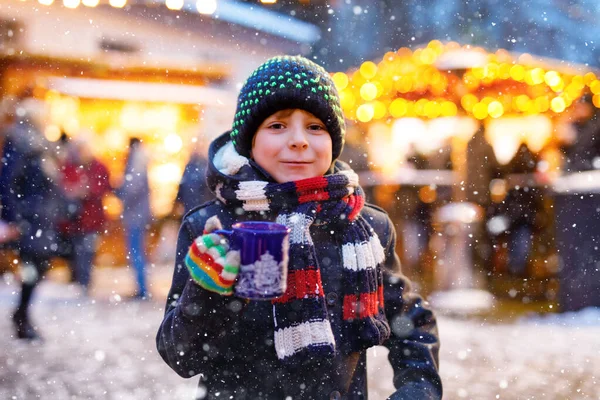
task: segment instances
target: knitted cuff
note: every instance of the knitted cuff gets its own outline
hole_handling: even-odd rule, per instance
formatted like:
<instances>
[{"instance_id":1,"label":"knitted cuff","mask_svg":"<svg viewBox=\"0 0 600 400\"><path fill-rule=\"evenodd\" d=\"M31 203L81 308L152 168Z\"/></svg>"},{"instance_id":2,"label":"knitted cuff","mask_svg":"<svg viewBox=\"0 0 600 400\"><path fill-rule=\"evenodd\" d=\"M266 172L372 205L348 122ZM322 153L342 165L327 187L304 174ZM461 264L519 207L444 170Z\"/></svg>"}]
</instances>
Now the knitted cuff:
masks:
<instances>
[{"instance_id":1,"label":"knitted cuff","mask_svg":"<svg viewBox=\"0 0 600 400\"><path fill-rule=\"evenodd\" d=\"M211 232L215 230L223 229L222 225L218 217L216 215L211 217L206 221L204 229L204 234L206 234Z\"/></svg>"},{"instance_id":2,"label":"knitted cuff","mask_svg":"<svg viewBox=\"0 0 600 400\"><path fill-rule=\"evenodd\" d=\"M189 249L185 259L185 263L192 278L196 283L205 289L211 291L224 295L231 295L233 292L233 286L239 270L240 257L238 251L230 251L227 242L222 240L221 236L217 234L207 234L199 237L193 242Z\"/></svg>"}]
</instances>

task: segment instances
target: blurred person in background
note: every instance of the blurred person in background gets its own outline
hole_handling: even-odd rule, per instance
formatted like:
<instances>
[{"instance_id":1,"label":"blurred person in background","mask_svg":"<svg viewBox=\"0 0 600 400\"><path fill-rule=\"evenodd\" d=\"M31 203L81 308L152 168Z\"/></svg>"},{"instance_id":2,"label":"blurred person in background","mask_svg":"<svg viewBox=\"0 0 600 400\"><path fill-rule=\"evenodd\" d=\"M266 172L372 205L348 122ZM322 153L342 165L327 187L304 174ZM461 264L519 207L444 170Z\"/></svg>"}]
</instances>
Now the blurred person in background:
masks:
<instances>
[{"instance_id":1,"label":"blurred person in background","mask_svg":"<svg viewBox=\"0 0 600 400\"><path fill-rule=\"evenodd\" d=\"M212 200L214 196L207 186L206 181L206 171L208 166L207 155L207 146L203 138L198 138L194 143L193 151L185 168L179 187L175 203L183 205L183 215L193 208L206 202Z\"/></svg>"},{"instance_id":2,"label":"blurred person in background","mask_svg":"<svg viewBox=\"0 0 600 400\"><path fill-rule=\"evenodd\" d=\"M9 248L15 241L20 236L10 209L2 204L10 193L10 186L8 181L9 173L12 167L12 160L16 150L14 144L9 135L14 121L14 111L16 99L11 96L6 96L0 102L0 148L2 151L0 159L0 249Z\"/></svg>"},{"instance_id":3,"label":"blurred person in background","mask_svg":"<svg viewBox=\"0 0 600 400\"><path fill-rule=\"evenodd\" d=\"M491 267L493 248L492 238L486 227L488 222L493 215L495 210L491 195L490 184L493 179L499 178L500 174L500 165L497 159L492 146L485 137L485 128L481 125L467 144L467 172L465 186L465 197L466 201L481 207L483 221L473 225L473 232L474 240L472 248L472 254L474 265L477 271L489 271Z\"/></svg>"},{"instance_id":4,"label":"blurred person in background","mask_svg":"<svg viewBox=\"0 0 600 400\"><path fill-rule=\"evenodd\" d=\"M149 201L148 162L148 156L139 138L130 138L129 153L126 164L123 183L117 191L117 195L123 203L122 219L127 240L130 261L135 271L137 283L137 292L132 297L142 299L148 299L145 268L146 261L145 254L145 231L152 218Z\"/></svg>"},{"instance_id":5,"label":"blurred person in background","mask_svg":"<svg viewBox=\"0 0 600 400\"><path fill-rule=\"evenodd\" d=\"M76 206L66 193L62 206L63 207L61 217L58 222L59 245L58 252L58 256L66 260L70 271L70 282L76 282L75 273L72 269L74 253L73 246L73 240L70 234L65 228L65 223L76 214ZM64 168L73 156L74 152L71 139L65 132L61 132L61 136L56 143L57 155L58 164L61 172L61 187L65 193Z\"/></svg>"},{"instance_id":6,"label":"blurred person in background","mask_svg":"<svg viewBox=\"0 0 600 400\"><path fill-rule=\"evenodd\" d=\"M560 116L556 128L558 136L560 140L560 147L564 157L564 171L567 173L600 169L600 126L598 122L599 110L593 106L591 97L588 95L584 95L574 103L572 108L566 113Z\"/></svg>"},{"instance_id":7,"label":"blurred person in background","mask_svg":"<svg viewBox=\"0 0 600 400\"><path fill-rule=\"evenodd\" d=\"M72 142L70 154L62 168L62 184L67 200L66 212L62 215L66 217L61 224L61 232L72 244L72 254L70 261L73 280L81 285L86 293L89 291L92 265L96 251L96 247L99 236L103 229L106 221L102 200L105 195L111 192L108 170L92 153L87 134L82 133Z\"/></svg>"},{"instance_id":8,"label":"blurred person in background","mask_svg":"<svg viewBox=\"0 0 600 400\"><path fill-rule=\"evenodd\" d=\"M12 97L6 97L2 100L0 109L1 115L0 137L2 138L2 150L0 170L0 218L6 222L11 223L16 221L16 211L15 207L9 207L12 196L11 192L12 190L10 179L13 174L13 170L23 155L25 147L21 142L20 137L15 134L16 115L15 110L18 104L19 99ZM23 95L23 99L32 95L27 91Z\"/></svg>"},{"instance_id":9,"label":"blurred person in background","mask_svg":"<svg viewBox=\"0 0 600 400\"><path fill-rule=\"evenodd\" d=\"M507 216L509 221L508 233L508 258L507 263L509 272L516 276L523 276L527 274L528 261L533 245L533 238L537 227L536 217L541 207L542 195L539 188L535 186L534 179L538 164L538 157L525 144L521 144L516 154L505 168L505 176L508 183L509 189L505 198L499 206L501 213Z\"/></svg>"},{"instance_id":10,"label":"blurred person in background","mask_svg":"<svg viewBox=\"0 0 600 400\"><path fill-rule=\"evenodd\" d=\"M55 256L58 248L58 239L56 224L63 195L56 183L60 178L54 146L49 146L42 133L46 111L42 102L27 94L21 98L16 107L14 124L8 129L4 155L2 173L0 179L2 190L1 195L3 218L17 225L20 233L16 246L21 262L21 288L18 306L13 315L13 319L16 335L19 339L38 339L39 335L30 318L29 309L35 289L48 267L50 259Z\"/></svg>"}]
</instances>

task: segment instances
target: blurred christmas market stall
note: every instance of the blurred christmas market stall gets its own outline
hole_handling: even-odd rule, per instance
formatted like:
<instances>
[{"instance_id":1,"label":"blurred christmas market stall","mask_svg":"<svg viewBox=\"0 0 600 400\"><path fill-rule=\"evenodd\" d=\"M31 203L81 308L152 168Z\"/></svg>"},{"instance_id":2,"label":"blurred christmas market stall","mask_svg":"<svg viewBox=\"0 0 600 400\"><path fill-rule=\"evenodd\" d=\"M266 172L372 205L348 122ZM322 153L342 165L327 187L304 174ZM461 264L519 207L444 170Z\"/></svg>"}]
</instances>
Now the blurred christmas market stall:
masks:
<instances>
[{"instance_id":1,"label":"blurred christmas market stall","mask_svg":"<svg viewBox=\"0 0 600 400\"><path fill-rule=\"evenodd\" d=\"M3 99L17 96L25 89L33 87L35 96L47 104L48 114L44 133L47 139L54 142L65 132L71 139L83 134L91 137L92 151L109 169L112 186L116 187L122 182L130 137L139 137L149 152L149 174L152 212L158 221L170 216L180 179L187 161L199 142L204 150L211 139L230 128L238 89L249 73L266 59L278 54L306 54L321 33L315 26L288 16L237 2L191 1L100 1L96 0L34 1L0 0L0 94ZM121 205L116 196L107 196L104 206L113 221L107 237L118 227ZM119 245L100 246L124 262Z\"/></svg>"},{"instance_id":2,"label":"blurred christmas market stall","mask_svg":"<svg viewBox=\"0 0 600 400\"><path fill-rule=\"evenodd\" d=\"M50 141L57 141L62 132L73 138L84 132L92 136L94 153L110 168L112 184L121 183L129 137L140 137L150 150L151 158L149 171L152 195L151 203L155 216L162 217L170 212L184 166L197 140L206 141L229 129L236 102L236 87L253 69L267 58L280 53L306 53L319 34L319 30L310 24L285 16L287 24L275 30L266 22L277 22L282 16L270 11L232 2L201 1L197 4L181 1L138 1L127 4L126 0L109 2L66 0L61 4L52 0L28 1L0 0L0 81L2 97L16 95L25 87L34 86L36 96L46 101L50 113L45 134ZM114 200L109 205L110 214L118 215L120 211Z\"/></svg>"},{"instance_id":3,"label":"blurred christmas market stall","mask_svg":"<svg viewBox=\"0 0 600 400\"><path fill-rule=\"evenodd\" d=\"M450 42L445 44L433 40L427 46L415 49L402 48L395 52L387 52L378 63L367 61L358 68L347 72L337 72L333 76L340 94L342 107L347 117L366 129L373 144L369 149L373 158L378 160L378 168L389 173L395 171L410 151L427 154L439 149L446 140L468 141L481 125L485 126L486 137L494 149L495 155L503 165L510 161L522 142L537 153L563 140L559 125L572 117L577 102L585 94L591 94L594 106L600 107L600 82L593 71L555 60L545 59L527 54L516 55L503 50L488 52L481 48Z\"/></svg>"},{"instance_id":4,"label":"blurred christmas market stall","mask_svg":"<svg viewBox=\"0 0 600 400\"><path fill-rule=\"evenodd\" d=\"M524 54L516 54L503 50L490 52L478 47L434 40L424 46L413 49L405 48L386 53L378 62L366 61L357 68L333 74L344 113L351 122L347 141L368 153L370 169L362 173L362 185L374 187L374 199L394 215L400 235L400 248L409 274L413 268L431 275L432 289L440 290L486 286L486 280L501 276L515 278L501 281L501 291L515 297L556 299L560 261L557 255L554 231L554 197L560 185L573 180L569 175L578 156L568 153L588 140L578 129L586 123L597 126L595 115L600 104L600 82L595 71L580 65ZM526 266L516 269L515 240L512 236L520 224L526 227L529 244L520 252ZM442 241L435 238L449 233L462 238ZM465 270L460 265L475 265L475 269Z\"/></svg>"}]
</instances>

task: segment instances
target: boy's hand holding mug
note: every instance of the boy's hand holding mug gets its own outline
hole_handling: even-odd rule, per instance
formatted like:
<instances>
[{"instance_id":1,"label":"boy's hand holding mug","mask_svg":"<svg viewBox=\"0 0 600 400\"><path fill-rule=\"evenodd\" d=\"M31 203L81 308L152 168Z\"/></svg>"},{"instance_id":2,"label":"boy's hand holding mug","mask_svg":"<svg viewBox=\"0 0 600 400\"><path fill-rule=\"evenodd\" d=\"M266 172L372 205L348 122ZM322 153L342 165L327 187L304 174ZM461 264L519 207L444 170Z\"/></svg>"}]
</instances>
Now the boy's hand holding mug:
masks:
<instances>
[{"instance_id":1,"label":"boy's hand holding mug","mask_svg":"<svg viewBox=\"0 0 600 400\"><path fill-rule=\"evenodd\" d=\"M248 221L234 224L231 231L223 230L220 221L214 215L205 224L204 234L198 237L191 246L186 257L186 264L194 281L205 289L225 295L231 295L235 286L235 294L239 297L256 300L270 300L281 296L286 292L289 239L289 230L286 226L271 222Z\"/></svg>"},{"instance_id":2,"label":"boy's hand holding mug","mask_svg":"<svg viewBox=\"0 0 600 400\"><path fill-rule=\"evenodd\" d=\"M213 216L205 223L204 234L195 239L188 251L185 261L186 265L193 280L204 289L218 293L222 295L231 295L233 292L233 287L239 271L240 263L240 252L236 250L230 250L229 239L213 231L223 228L217 216Z\"/></svg>"}]
</instances>

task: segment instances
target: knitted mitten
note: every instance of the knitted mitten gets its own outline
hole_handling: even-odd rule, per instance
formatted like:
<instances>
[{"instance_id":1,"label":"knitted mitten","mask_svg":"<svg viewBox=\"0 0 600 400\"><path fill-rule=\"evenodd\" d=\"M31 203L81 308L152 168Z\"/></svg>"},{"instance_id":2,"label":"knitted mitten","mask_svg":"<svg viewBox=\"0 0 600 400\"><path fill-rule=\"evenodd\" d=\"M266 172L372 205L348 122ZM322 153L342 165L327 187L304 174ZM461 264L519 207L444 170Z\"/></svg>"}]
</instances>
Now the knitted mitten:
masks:
<instances>
[{"instance_id":1,"label":"knitted mitten","mask_svg":"<svg viewBox=\"0 0 600 400\"><path fill-rule=\"evenodd\" d=\"M204 234L195 239L189 249L185 259L185 263L193 280L204 289L224 295L231 295L233 292L233 286L239 270L240 262L240 258L239 251L234 251L229 249L229 240L222 235L211 232L221 228L221 224L217 216L213 216L207 220L204 230Z\"/></svg>"}]
</instances>

